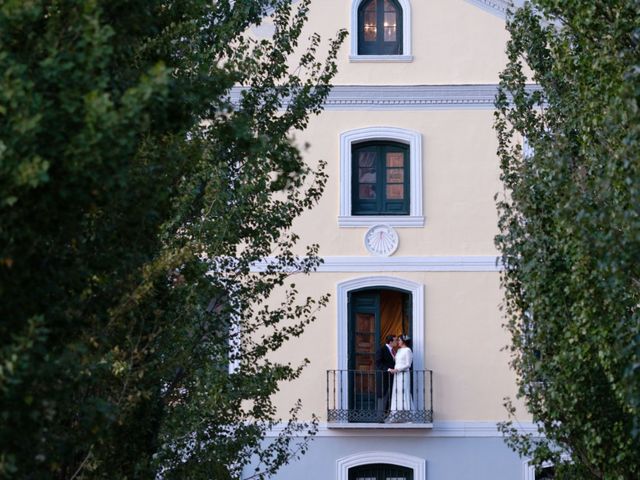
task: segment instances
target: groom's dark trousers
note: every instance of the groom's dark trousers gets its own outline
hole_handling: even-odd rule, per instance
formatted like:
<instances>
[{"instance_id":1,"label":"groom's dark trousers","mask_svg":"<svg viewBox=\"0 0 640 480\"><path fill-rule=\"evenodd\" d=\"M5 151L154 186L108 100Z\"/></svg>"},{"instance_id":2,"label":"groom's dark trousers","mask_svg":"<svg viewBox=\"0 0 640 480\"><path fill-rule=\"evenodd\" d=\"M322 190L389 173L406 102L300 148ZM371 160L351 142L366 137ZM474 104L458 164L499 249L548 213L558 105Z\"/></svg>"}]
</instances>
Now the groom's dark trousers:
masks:
<instances>
[{"instance_id":1,"label":"groom's dark trousers","mask_svg":"<svg viewBox=\"0 0 640 480\"><path fill-rule=\"evenodd\" d=\"M382 345L377 351L375 357L375 366L377 371L376 376L376 400L377 420L380 422L384 421L385 412L388 409L391 385L393 380L393 375L386 371L395 367L395 362L394 358L387 345Z\"/></svg>"}]
</instances>

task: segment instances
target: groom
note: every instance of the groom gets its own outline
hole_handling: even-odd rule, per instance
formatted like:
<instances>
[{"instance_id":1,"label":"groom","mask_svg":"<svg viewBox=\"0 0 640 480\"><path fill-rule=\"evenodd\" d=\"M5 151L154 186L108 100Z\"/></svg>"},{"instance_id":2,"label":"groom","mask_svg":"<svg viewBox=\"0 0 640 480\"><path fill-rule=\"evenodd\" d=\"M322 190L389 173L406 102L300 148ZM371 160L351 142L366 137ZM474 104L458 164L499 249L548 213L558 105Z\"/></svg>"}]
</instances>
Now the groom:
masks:
<instances>
[{"instance_id":1,"label":"groom","mask_svg":"<svg viewBox=\"0 0 640 480\"><path fill-rule=\"evenodd\" d=\"M380 422L384 421L385 412L388 408L390 392L390 388L392 381L392 374L388 373L388 369L393 369L395 365L395 353L394 348L396 347L397 337L393 335L387 335L385 339L386 343L378 349L375 356L376 378L376 402L377 418Z\"/></svg>"}]
</instances>

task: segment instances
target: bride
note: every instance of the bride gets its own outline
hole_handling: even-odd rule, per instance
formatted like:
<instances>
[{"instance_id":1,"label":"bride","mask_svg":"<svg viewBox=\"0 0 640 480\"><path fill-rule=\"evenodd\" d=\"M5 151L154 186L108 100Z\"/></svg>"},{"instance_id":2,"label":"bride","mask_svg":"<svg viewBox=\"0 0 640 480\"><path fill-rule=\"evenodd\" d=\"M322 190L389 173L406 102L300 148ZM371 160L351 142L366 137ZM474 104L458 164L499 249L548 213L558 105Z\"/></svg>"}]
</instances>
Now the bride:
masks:
<instances>
[{"instance_id":1,"label":"bride","mask_svg":"<svg viewBox=\"0 0 640 480\"><path fill-rule=\"evenodd\" d=\"M411 375L410 368L412 364L412 351L408 344L409 340L407 336L403 335L398 337L398 350L395 357L395 364L393 369L387 370L394 375L391 397L390 412L386 421L395 423L411 421L411 415L410 411L413 410L413 403L411 393Z\"/></svg>"}]
</instances>

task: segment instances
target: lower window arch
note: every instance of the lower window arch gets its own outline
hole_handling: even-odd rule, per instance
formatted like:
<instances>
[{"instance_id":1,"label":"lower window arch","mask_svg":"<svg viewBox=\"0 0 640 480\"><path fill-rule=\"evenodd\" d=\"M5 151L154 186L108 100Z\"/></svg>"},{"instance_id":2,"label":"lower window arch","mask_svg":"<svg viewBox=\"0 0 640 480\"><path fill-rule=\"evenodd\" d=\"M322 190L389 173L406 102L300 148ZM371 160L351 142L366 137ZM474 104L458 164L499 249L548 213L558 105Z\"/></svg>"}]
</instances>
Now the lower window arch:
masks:
<instances>
[{"instance_id":1,"label":"lower window arch","mask_svg":"<svg viewBox=\"0 0 640 480\"><path fill-rule=\"evenodd\" d=\"M426 480L426 460L422 458L397 452L383 451L367 451L350 455L337 460L336 480Z\"/></svg>"},{"instance_id":2,"label":"lower window arch","mask_svg":"<svg viewBox=\"0 0 640 480\"><path fill-rule=\"evenodd\" d=\"M411 468L390 464L384 464L370 464L350 468L349 473L348 480L413 480L413 471Z\"/></svg>"}]
</instances>

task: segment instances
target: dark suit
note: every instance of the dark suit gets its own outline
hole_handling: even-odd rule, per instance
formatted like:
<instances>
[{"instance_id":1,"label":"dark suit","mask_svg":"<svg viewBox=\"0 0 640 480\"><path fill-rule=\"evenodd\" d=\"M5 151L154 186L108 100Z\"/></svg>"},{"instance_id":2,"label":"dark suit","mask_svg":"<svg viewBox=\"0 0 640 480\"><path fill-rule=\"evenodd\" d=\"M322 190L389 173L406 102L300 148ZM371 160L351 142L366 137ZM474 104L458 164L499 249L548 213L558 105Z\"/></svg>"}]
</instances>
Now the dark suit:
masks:
<instances>
[{"instance_id":1,"label":"dark suit","mask_svg":"<svg viewBox=\"0 0 640 480\"><path fill-rule=\"evenodd\" d=\"M375 356L376 378L376 408L378 412L378 421L384 421L384 414L388 407L390 388L394 376L386 371L395 367L395 360L389 349L389 347L385 344L378 349Z\"/></svg>"}]
</instances>

